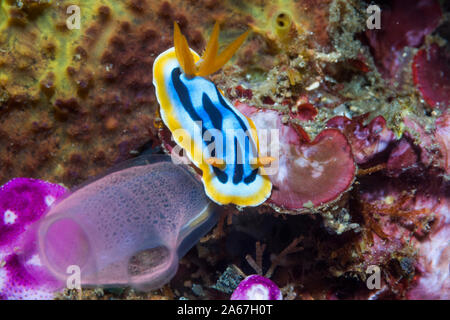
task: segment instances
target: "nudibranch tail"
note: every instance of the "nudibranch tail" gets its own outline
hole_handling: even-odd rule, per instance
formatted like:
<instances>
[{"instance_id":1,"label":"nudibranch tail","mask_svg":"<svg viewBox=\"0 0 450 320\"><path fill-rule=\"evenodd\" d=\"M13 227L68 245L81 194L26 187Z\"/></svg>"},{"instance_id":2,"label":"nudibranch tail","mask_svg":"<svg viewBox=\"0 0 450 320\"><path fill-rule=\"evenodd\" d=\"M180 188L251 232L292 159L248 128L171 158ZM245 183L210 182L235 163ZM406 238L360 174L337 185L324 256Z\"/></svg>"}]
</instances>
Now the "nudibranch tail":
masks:
<instances>
[{"instance_id":1,"label":"nudibranch tail","mask_svg":"<svg viewBox=\"0 0 450 320\"><path fill-rule=\"evenodd\" d=\"M178 26L174 24L174 47L160 54L156 59L153 66L153 79L160 108L161 119L171 132L176 143L183 148L187 156L202 172L202 181L207 195L218 204L227 204L231 203L241 206L256 206L262 203L270 196L272 185L265 173L265 165L272 161L266 157L260 157L257 132L253 123L231 104L211 81L203 77L216 71L228 61L247 36L248 32L240 36L217 56L218 48L219 26L216 22L209 42L202 58L196 53L187 47L187 43Z\"/></svg>"}]
</instances>

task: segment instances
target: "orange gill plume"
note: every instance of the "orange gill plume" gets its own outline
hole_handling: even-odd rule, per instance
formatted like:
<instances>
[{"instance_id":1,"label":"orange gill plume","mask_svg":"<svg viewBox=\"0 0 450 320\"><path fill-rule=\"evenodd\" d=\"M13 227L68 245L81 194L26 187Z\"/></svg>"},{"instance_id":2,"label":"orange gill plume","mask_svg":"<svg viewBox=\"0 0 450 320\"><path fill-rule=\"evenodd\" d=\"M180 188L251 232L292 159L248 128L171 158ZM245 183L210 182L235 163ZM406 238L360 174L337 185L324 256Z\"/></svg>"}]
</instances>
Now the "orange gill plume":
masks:
<instances>
[{"instance_id":1,"label":"orange gill plume","mask_svg":"<svg viewBox=\"0 0 450 320\"><path fill-rule=\"evenodd\" d=\"M184 73L189 76L199 76L204 77L216 72L227 63L242 44L250 32L250 30L248 30L236 39L219 54L218 55L219 44L218 42L220 29L217 21L215 24L210 39L202 56L198 63L195 64L194 59L188 45L186 38L181 32L178 24L174 21L174 44L176 56Z\"/></svg>"}]
</instances>

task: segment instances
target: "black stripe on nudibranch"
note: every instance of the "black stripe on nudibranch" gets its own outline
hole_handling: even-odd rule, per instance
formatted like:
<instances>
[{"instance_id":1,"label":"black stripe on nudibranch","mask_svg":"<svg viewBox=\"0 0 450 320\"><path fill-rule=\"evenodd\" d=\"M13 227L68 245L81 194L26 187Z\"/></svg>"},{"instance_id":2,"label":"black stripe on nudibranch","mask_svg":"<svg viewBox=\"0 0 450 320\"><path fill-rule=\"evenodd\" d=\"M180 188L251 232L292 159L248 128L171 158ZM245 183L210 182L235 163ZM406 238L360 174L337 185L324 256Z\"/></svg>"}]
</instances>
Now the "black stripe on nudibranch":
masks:
<instances>
[{"instance_id":1,"label":"black stripe on nudibranch","mask_svg":"<svg viewBox=\"0 0 450 320\"><path fill-rule=\"evenodd\" d=\"M181 69L178 67L173 70L171 75L173 84L179 98L184 108L189 115L193 121L202 121L202 127L201 129L202 133L202 138L204 135L206 130L203 125L203 122L201 118L195 110L192 103L188 90L180 78L181 74ZM212 168L219 181L224 185L228 180L228 175L223 171L213 166ZM211 141L206 142L207 147L216 139L212 138ZM220 129L222 126L220 123Z\"/></svg>"},{"instance_id":2,"label":"black stripe on nudibranch","mask_svg":"<svg viewBox=\"0 0 450 320\"><path fill-rule=\"evenodd\" d=\"M249 141L251 145L252 151L256 153L256 148L254 144L252 139L249 134L249 130L239 115L231 108L230 108L228 104L220 93L216 86L216 91L219 98L219 101L223 107L230 111L238 120L240 125L243 129L246 134L246 141ZM251 174L244 178L243 182L246 184L249 184L255 181L257 175L259 171L259 169L257 168L252 170ZM237 176L236 171L235 174L233 178L233 183L237 184L234 181ZM236 170L243 170L243 168L241 164L240 167L235 169ZM237 141L235 139L235 153L237 153L236 150ZM247 148L247 144L245 144L245 152L249 151ZM240 179L242 179L242 175L241 173ZM237 155L234 156L237 157Z\"/></svg>"},{"instance_id":3,"label":"black stripe on nudibranch","mask_svg":"<svg viewBox=\"0 0 450 320\"><path fill-rule=\"evenodd\" d=\"M243 172L242 155L239 147L238 146L238 141L236 137L234 139L234 144L235 162L235 166L233 178L233 184L239 184L242 180L243 176Z\"/></svg>"},{"instance_id":4,"label":"black stripe on nudibranch","mask_svg":"<svg viewBox=\"0 0 450 320\"><path fill-rule=\"evenodd\" d=\"M203 125L203 120L194 107L187 87L180 78L182 74L181 69L178 67L173 69L171 76L174 87L182 105L189 116L195 122L199 120L202 124L201 132L203 137L207 129ZM258 173L258 169L253 169L249 176L244 178L244 169L243 158L247 155L242 155L242 151L238 139L234 136L234 152L235 159L232 183L236 185L242 182L249 184L254 182ZM223 132L223 115L212 101L205 91L202 95L202 106L210 119L213 128ZM220 106L230 112L238 122L245 135L244 144L244 153L250 152L247 142L249 143L253 153L256 149L249 133L249 129L241 118L228 104L215 86L217 95L219 99ZM223 170L212 166L212 169L218 179L222 184L226 184L228 180L228 174ZM210 141L203 141L208 146L215 141L214 135ZM226 139L223 140L224 145L222 149L227 150L225 145ZM215 156L215 150L213 149L210 156Z\"/></svg>"},{"instance_id":5,"label":"black stripe on nudibranch","mask_svg":"<svg viewBox=\"0 0 450 320\"><path fill-rule=\"evenodd\" d=\"M238 114L232 109L224 99L217 87L216 88L216 92L218 96L220 104L226 109L233 114L238 121L240 125L242 130L247 134L249 129Z\"/></svg>"},{"instance_id":6,"label":"black stripe on nudibranch","mask_svg":"<svg viewBox=\"0 0 450 320\"><path fill-rule=\"evenodd\" d=\"M211 120L213 127L218 130L222 131L223 125L223 118L222 114L218 110L212 102L206 93L203 93L202 98L202 103L205 110Z\"/></svg>"},{"instance_id":7,"label":"black stripe on nudibranch","mask_svg":"<svg viewBox=\"0 0 450 320\"><path fill-rule=\"evenodd\" d=\"M202 124L201 130L202 132L202 137L204 136L206 129L203 125L202 119L196 111L192 103L188 89L180 79L181 75L181 69L178 67L172 71L172 80L173 84L181 103L186 111L194 122L200 121ZM211 141L205 142L208 147L214 140L214 137Z\"/></svg>"},{"instance_id":8,"label":"black stripe on nudibranch","mask_svg":"<svg viewBox=\"0 0 450 320\"><path fill-rule=\"evenodd\" d=\"M202 121L201 117L198 114L195 110L192 104L188 90L181 80L180 78L181 74L181 71L179 67L173 69L172 74L172 81L174 85L174 87L181 102L186 111L189 115L193 121ZM204 132L204 128L202 128L202 135Z\"/></svg>"},{"instance_id":9,"label":"black stripe on nudibranch","mask_svg":"<svg viewBox=\"0 0 450 320\"><path fill-rule=\"evenodd\" d=\"M253 182L254 181L255 181L257 175L259 170L257 167L256 169L252 170L251 174L245 178L243 179L245 180L243 180L245 184L249 184Z\"/></svg>"},{"instance_id":10,"label":"black stripe on nudibranch","mask_svg":"<svg viewBox=\"0 0 450 320\"><path fill-rule=\"evenodd\" d=\"M218 168L214 167L212 167L213 170L218 179L222 184L226 184L228 180L228 175L223 171Z\"/></svg>"}]
</instances>

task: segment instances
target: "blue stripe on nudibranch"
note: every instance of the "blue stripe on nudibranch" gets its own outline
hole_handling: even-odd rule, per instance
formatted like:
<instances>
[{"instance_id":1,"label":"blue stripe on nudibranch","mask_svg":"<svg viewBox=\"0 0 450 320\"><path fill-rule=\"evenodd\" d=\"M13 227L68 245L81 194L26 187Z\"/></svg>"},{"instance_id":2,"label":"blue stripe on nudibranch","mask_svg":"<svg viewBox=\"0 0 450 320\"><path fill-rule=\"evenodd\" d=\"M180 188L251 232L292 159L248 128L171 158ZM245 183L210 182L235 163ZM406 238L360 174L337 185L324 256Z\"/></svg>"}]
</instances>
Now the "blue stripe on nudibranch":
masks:
<instances>
[{"instance_id":1,"label":"blue stripe on nudibranch","mask_svg":"<svg viewBox=\"0 0 450 320\"><path fill-rule=\"evenodd\" d=\"M160 108L161 117L165 124L173 132L179 129L184 129L190 139L189 143L193 145L195 150L204 152L212 142L203 140L204 132L221 132L223 139L223 158L227 166L221 169L205 163L206 158L218 156L213 152L209 155L206 151L201 159L196 159L186 141L178 139L174 136L177 143L184 148L188 157L203 173L202 179L207 194L211 199L220 204L232 203L243 206L253 206L258 205L267 199L271 191L271 184L262 167L256 168L249 161L258 158L258 146L251 132L252 128L247 118L242 114L225 98L211 81L199 76L186 76L181 69L173 47L159 55L155 61L153 69L153 77ZM193 56L198 60L198 55L193 52ZM234 128L234 132L228 131Z\"/></svg>"}]
</instances>

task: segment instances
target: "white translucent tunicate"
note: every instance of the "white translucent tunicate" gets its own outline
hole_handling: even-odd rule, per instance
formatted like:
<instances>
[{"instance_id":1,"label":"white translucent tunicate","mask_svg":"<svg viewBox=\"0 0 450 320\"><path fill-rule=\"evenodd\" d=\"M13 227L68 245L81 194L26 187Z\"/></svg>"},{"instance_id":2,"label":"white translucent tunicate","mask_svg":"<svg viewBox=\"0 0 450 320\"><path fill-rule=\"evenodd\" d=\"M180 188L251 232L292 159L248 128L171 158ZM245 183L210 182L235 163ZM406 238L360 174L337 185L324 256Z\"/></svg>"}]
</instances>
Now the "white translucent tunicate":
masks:
<instances>
[{"instance_id":1,"label":"white translucent tunicate","mask_svg":"<svg viewBox=\"0 0 450 320\"><path fill-rule=\"evenodd\" d=\"M131 285L139 289L146 290L157 288L168 282L176 273L179 259L207 232L217 223L217 215L212 204L205 195L203 186L185 166L172 164L168 157L152 155L134 161L113 172L95 180L79 188L52 206L46 217L39 225L39 252L42 263L57 277L63 281L78 276L67 272L71 266L79 266L81 285L117 286Z\"/></svg>"}]
</instances>

